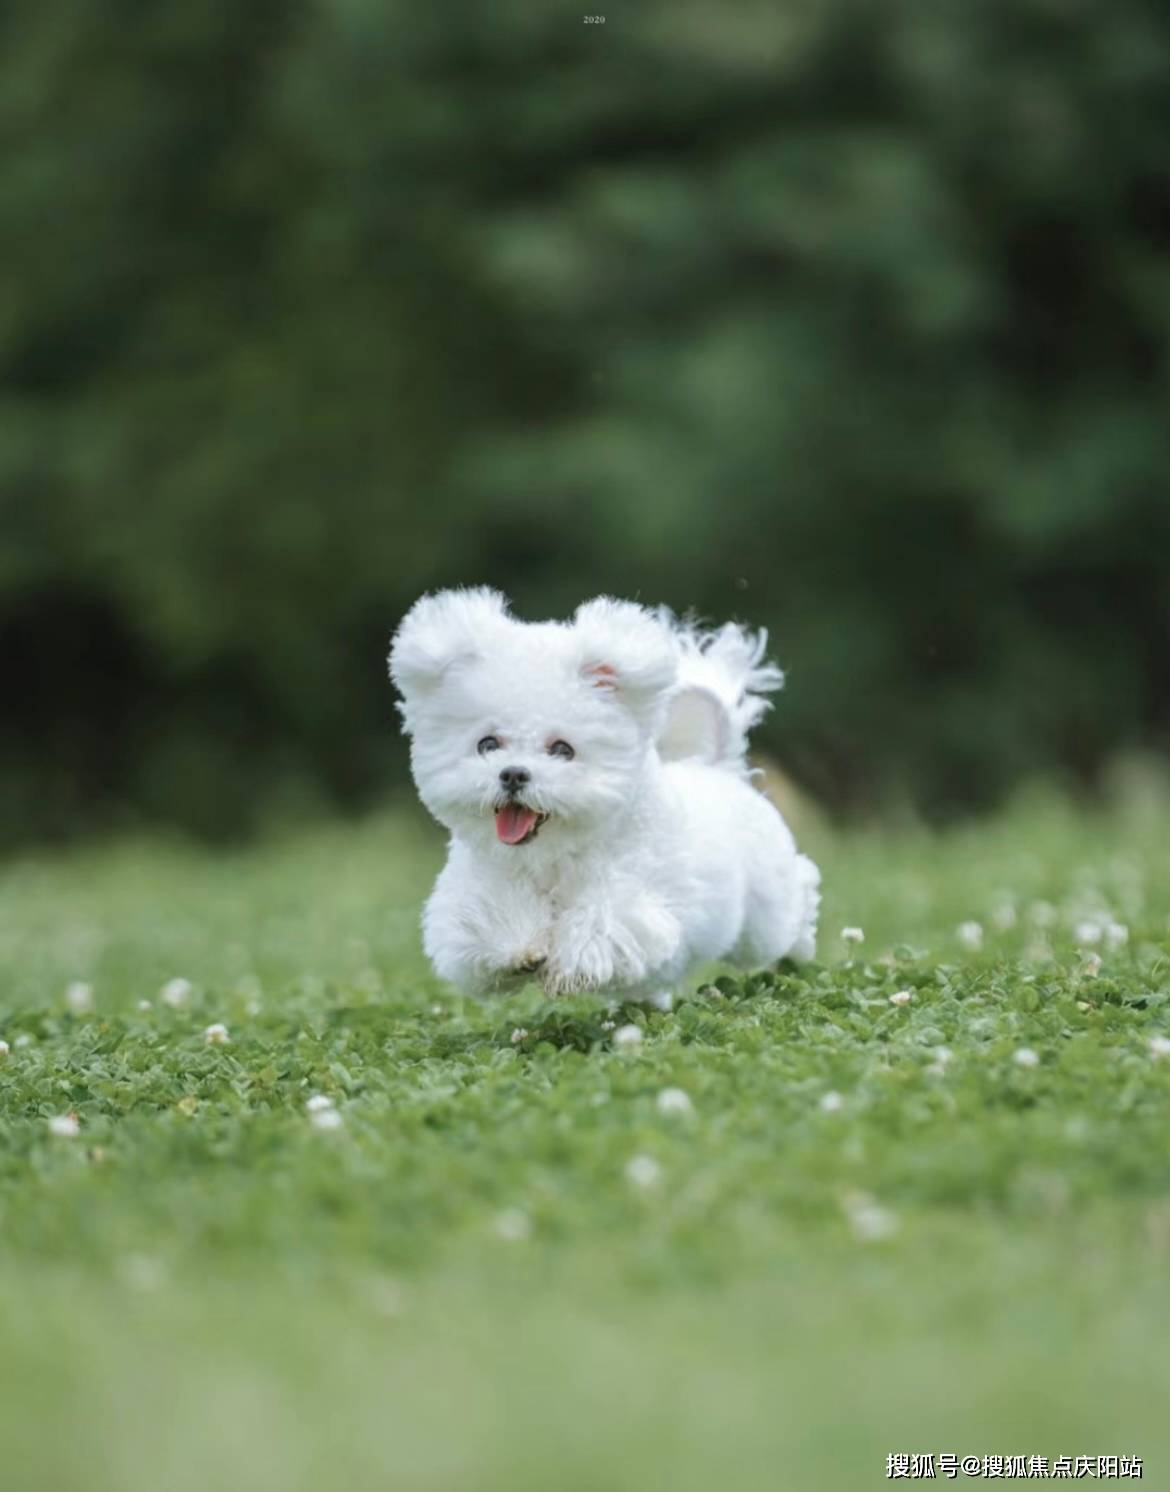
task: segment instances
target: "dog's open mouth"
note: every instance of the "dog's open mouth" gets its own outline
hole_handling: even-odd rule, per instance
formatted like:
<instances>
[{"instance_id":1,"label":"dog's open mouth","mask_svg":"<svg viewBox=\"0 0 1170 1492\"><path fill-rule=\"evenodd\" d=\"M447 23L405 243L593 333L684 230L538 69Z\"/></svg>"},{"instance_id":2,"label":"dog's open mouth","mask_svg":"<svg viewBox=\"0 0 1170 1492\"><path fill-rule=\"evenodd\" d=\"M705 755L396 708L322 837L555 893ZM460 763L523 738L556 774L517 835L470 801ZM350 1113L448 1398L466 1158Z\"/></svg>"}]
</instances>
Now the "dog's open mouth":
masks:
<instances>
[{"instance_id":1,"label":"dog's open mouth","mask_svg":"<svg viewBox=\"0 0 1170 1492\"><path fill-rule=\"evenodd\" d=\"M536 835L548 816L518 803L509 803L498 809L495 816L497 837L504 844L516 846L530 842Z\"/></svg>"}]
</instances>

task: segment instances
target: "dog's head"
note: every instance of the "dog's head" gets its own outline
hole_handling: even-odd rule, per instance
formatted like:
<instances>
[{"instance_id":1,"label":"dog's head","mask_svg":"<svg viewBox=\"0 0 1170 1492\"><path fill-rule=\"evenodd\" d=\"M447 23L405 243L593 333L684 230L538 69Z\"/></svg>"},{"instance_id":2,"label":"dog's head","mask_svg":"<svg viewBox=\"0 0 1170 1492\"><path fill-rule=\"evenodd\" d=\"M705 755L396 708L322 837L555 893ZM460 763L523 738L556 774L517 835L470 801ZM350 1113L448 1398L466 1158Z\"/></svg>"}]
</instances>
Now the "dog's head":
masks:
<instances>
[{"instance_id":1,"label":"dog's head","mask_svg":"<svg viewBox=\"0 0 1170 1492\"><path fill-rule=\"evenodd\" d=\"M538 838L566 847L622 828L643 784L646 763L677 675L677 649L669 630L654 614L635 604L600 598L582 605L570 622L523 623L510 616L505 598L490 589L447 591L421 599L406 616L391 643L390 674L400 694L404 727L411 738L413 774L424 804L441 823L468 839L490 839L518 849Z\"/></svg>"}]
</instances>

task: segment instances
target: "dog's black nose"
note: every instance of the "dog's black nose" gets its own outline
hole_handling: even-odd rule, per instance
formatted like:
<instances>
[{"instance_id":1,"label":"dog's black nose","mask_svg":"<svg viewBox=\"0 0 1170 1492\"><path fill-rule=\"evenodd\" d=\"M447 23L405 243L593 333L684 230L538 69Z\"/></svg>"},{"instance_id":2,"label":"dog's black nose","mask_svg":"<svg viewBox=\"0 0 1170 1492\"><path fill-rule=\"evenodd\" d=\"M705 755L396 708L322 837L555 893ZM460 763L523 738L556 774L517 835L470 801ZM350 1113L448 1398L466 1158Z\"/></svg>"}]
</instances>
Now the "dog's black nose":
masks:
<instances>
[{"instance_id":1,"label":"dog's black nose","mask_svg":"<svg viewBox=\"0 0 1170 1492\"><path fill-rule=\"evenodd\" d=\"M531 780L531 774L527 769L515 766L509 766L501 770L499 774L499 780L506 790L511 793L516 793Z\"/></svg>"}]
</instances>

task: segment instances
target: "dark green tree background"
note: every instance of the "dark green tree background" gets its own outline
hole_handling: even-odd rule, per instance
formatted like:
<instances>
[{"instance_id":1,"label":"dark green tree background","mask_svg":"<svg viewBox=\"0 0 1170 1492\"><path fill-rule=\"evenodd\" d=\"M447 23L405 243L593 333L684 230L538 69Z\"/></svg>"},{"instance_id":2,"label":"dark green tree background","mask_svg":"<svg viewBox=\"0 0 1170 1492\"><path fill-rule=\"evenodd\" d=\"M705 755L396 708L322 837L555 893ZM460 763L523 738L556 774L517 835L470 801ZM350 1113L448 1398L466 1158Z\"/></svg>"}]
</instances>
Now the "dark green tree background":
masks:
<instances>
[{"instance_id":1,"label":"dark green tree background","mask_svg":"<svg viewBox=\"0 0 1170 1492\"><path fill-rule=\"evenodd\" d=\"M0 647L6 666L0 771L0 834L60 833L137 816L232 833L305 798L359 806L402 775L383 660L389 630L417 593L449 582L493 582L530 614L559 614L601 589L767 624L792 681L762 741L828 802L848 808L907 794L935 813L989 804L1023 773L1051 769L1089 782L1113 751L1170 737L1170 12L1152 0L786 0L725 6L660 0L610 10L602 27L565 6L353 0L13 0L0 23Z\"/></svg>"}]
</instances>

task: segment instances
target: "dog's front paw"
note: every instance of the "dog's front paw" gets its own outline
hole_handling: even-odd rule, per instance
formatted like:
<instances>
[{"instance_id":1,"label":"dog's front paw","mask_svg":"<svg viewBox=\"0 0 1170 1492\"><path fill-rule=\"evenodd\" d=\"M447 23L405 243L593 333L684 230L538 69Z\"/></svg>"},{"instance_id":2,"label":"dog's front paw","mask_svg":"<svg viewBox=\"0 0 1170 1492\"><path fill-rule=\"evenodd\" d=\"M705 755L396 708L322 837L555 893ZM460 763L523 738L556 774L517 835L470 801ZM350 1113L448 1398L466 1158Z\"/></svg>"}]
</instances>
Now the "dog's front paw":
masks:
<instances>
[{"instance_id":1,"label":"dog's front paw","mask_svg":"<svg viewBox=\"0 0 1170 1492\"><path fill-rule=\"evenodd\" d=\"M612 950L599 945L579 949L571 960L554 957L544 967L541 978L543 986L549 995L558 996L598 991L617 983L616 966Z\"/></svg>"},{"instance_id":2,"label":"dog's front paw","mask_svg":"<svg viewBox=\"0 0 1170 1492\"><path fill-rule=\"evenodd\" d=\"M633 985L642 981L647 974L646 962L639 949L602 929L565 928L557 941L542 975L542 981L547 992L554 995L594 992Z\"/></svg>"},{"instance_id":3,"label":"dog's front paw","mask_svg":"<svg viewBox=\"0 0 1170 1492\"><path fill-rule=\"evenodd\" d=\"M682 927L673 913L652 896L635 894L622 904L604 903L575 908L556 928L551 955L542 977L547 990L554 994L640 987L653 977L663 976L677 956L682 938Z\"/></svg>"}]
</instances>

